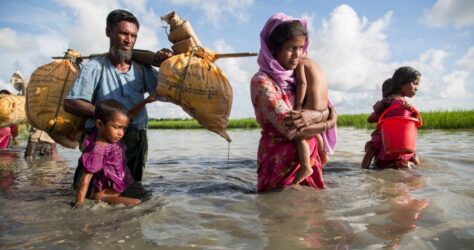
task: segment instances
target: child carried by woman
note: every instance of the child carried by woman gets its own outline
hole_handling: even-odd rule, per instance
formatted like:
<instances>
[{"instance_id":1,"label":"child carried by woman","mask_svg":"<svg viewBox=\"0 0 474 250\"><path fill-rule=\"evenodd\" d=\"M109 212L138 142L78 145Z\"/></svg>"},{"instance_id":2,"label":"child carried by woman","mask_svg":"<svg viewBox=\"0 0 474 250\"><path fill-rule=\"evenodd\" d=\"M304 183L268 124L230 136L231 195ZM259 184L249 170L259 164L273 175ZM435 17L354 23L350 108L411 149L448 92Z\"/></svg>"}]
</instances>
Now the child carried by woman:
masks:
<instances>
[{"instance_id":1,"label":"child carried by woman","mask_svg":"<svg viewBox=\"0 0 474 250\"><path fill-rule=\"evenodd\" d=\"M296 104L295 109L299 110L306 109L322 111L328 108L328 85L326 75L319 65L307 57L303 57L299 63L295 70L296 86ZM295 143L301 167L298 172L294 182L294 184L298 184L313 173L308 142L304 139L295 139ZM328 154L326 151L323 139L322 134L317 134L316 137L318 145L318 154L323 168L329 160ZM325 128L326 131L329 128Z\"/></svg>"}]
</instances>

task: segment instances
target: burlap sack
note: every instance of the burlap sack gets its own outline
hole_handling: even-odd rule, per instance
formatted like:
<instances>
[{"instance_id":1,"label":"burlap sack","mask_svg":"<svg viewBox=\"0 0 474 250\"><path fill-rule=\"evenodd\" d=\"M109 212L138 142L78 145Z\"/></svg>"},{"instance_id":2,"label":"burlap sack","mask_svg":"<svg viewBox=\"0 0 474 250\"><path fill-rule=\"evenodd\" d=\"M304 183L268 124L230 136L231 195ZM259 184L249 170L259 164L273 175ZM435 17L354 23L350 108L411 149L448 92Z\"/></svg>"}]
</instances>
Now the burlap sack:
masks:
<instances>
[{"instance_id":1,"label":"burlap sack","mask_svg":"<svg viewBox=\"0 0 474 250\"><path fill-rule=\"evenodd\" d=\"M64 111L63 104L64 97L72 86L80 71L77 65L73 62L73 58L81 55L76 51L68 51L69 55L67 54L65 59L55 60L36 69L31 76L30 82L27 87L26 98L26 110L28 121L36 128L45 131L58 143L69 148L75 148L79 145L78 141L82 138L84 119L71 114Z\"/></svg>"},{"instance_id":2,"label":"burlap sack","mask_svg":"<svg viewBox=\"0 0 474 250\"><path fill-rule=\"evenodd\" d=\"M198 46L199 46L198 43L196 43L193 37L191 37L184 40L182 40L172 45L173 54L178 54L185 53L189 51Z\"/></svg>"},{"instance_id":3,"label":"burlap sack","mask_svg":"<svg viewBox=\"0 0 474 250\"><path fill-rule=\"evenodd\" d=\"M7 127L15 125L28 122L25 114L25 96L19 96L4 94L0 94L0 127Z\"/></svg>"},{"instance_id":4,"label":"burlap sack","mask_svg":"<svg viewBox=\"0 0 474 250\"><path fill-rule=\"evenodd\" d=\"M227 126L232 104L233 92L230 84L223 72L213 63L216 59L215 54L210 51L203 48L199 48L184 54L179 54L171 57L161 64L159 74L157 86L157 92L159 96L182 107L182 109L199 122L205 128L218 134L230 142L231 140L226 131Z\"/></svg>"}]
</instances>

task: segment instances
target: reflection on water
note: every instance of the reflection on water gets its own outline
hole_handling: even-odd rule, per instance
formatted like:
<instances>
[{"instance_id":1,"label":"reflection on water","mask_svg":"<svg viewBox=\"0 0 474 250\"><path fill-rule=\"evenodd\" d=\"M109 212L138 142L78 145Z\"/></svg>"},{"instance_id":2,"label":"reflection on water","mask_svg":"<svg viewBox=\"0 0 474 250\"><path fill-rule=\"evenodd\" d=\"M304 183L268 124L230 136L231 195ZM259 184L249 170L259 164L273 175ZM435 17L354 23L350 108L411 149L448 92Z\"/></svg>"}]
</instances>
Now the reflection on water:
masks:
<instances>
[{"instance_id":1,"label":"reflection on water","mask_svg":"<svg viewBox=\"0 0 474 250\"><path fill-rule=\"evenodd\" d=\"M59 148L59 159L55 161L26 161L22 158L25 146L21 144L7 151L0 151L0 249L44 248L49 249L103 249L184 249L190 248L207 249L378 249L382 248L419 249L467 249L474 244L474 215L473 154L474 132L423 131L419 136L418 147L422 163L421 167L410 171L388 170L363 170L359 168L364 144L371 131L341 128L338 147L324 171L328 189L320 191L303 187L256 195L256 158L259 130L230 130L233 141L230 146L218 136L204 130L149 130L150 144L149 159L143 181L127 192L146 201L134 208L127 208L89 201L77 211L69 209L73 196L70 188L75 165L80 154L77 150Z\"/></svg>"}]
</instances>

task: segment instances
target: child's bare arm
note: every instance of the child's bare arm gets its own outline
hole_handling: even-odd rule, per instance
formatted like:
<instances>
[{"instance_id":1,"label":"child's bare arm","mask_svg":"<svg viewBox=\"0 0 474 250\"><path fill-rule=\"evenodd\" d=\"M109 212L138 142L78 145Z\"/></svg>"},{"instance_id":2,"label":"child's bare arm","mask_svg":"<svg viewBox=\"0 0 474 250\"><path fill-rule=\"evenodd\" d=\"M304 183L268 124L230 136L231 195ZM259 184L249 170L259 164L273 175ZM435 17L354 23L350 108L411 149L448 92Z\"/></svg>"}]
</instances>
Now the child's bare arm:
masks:
<instances>
[{"instance_id":1,"label":"child's bare arm","mask_svg":"<svg viewBox=\"0 0 474 250\"><path fill-rule=\"evenodd\" d=\"M93 175L92 173L84 173L82 177L78 187L76 191L76 197L75 204L73 208L73 209L84 203L85 198L86 196L90 181L92 179Z\"/></svg>"},{"instance_id":2,"label":"child's bare arm","mask_svg":"<svg viewBox=\"0 0 474 250\"><path fill-rule=\"evenodd\" d=\"M373 109L374 113L378 114L379 115L383 112L385 108L385 104L383 100L381 100L377 101L373 106Z\"/></svg>"},{"instance_id":3,"label":"child's bare arm","mask_svg":"<svg viewBox=\"0 0 474 250\"><path fill-rule=\"evenodd\" d=\"M296 84L296 109L301 109L303 108L304 100L306 95L307 87L307 81L305 73L305 66L302 60L297 66L295 70Z\"/></svg>"},{"instance_id":4,"label":"child's bare arm","mask_svg":"<svg viewBox=\"0 0 474 250\"><path fill-rule=\"evenodd\" d=\"M370 123L376 123L378 120L378 116L376 116L373 112L372 115L371 113L367 119L367 122Z\"/></svg>"},{"instance_id":5,"label":"child's bare arm","mask_svg":"<svg viewBox=\"0 0 474 250\"><path fill-rule=\"evenodd\" d=\"M379 117L391 103L393 99L390 95L389 97L385 97L378 101L373 105L373 112L369 117L367 121L370 123L374 123L378 122L378 119Z\"/></svg>"}]
</instances>

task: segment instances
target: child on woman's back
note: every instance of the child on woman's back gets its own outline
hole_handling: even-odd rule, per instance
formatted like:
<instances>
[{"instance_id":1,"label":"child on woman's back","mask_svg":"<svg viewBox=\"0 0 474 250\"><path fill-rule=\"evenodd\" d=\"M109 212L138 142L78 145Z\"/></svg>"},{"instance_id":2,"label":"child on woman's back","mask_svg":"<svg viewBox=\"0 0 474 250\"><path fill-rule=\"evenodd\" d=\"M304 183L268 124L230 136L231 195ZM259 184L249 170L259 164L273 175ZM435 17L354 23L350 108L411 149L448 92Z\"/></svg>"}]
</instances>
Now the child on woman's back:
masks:
<instances>
[{"instance_id":1,"label":"child on woman's back","mask_svg":"<svg viewBox=\"0 0 474 250\"><path fill-rule=\"evenodd\" d=\"M92 183L91 188L92 197L96 202L100 201L104 201L110 204L123 204L127 206L132 206L140 203L139 199L124 197L120 195L129 185L133 183L133 179L126 164L127 162L125 155L125 146L121 139L122 139L131 118L129 112L125 106L114 100L101 100L96 105L95 112L97 133L93 133L88 136L85 141L85 147L80 160L84 168L84 172L81 179L79 186L76 191L76 203L75 207L83 203L88 192L89 184Z\"/></svg>"},{"instance_id":2,"label":"child on woman's back","mask_svg":"<svg viewBox=\"0 0 474 250\"><path fill-rule=\"evenodd\" d=\"M388 111L384 117L385 118L396 116L409 117L414 117L417 111L415 107L407 102L406 97L410 98L416 95L420 81L421 74L415 69L411 67L399 67L394 73L392 77L383 83L387 85L385 89L388 90L386 97L374 105L374 113L368 118L368 122L376 122L385 109L393 106L393 110ZM380 133L377 128L373 133L372 140L367 143L366 148L366 154L361 164L363 168L368 168L373 157L373 156L377 155L376 165L380 167L390 167L399 168L410 167L412 164L419 165L419 160L416 153L387 154L383 148L383 144Z\"/></svg>"},{"instance_id":3,"label":"child on woman's back","mask_svg":"<svg viewBox=\"0 0 474 250\"><path fill-rule=\"evenodd\" d=\"M307 57L303 57L295 70L296 80L296 109L308 109L321 111L328 108L328 86L326 77L322 70L317 70L320 66ZM301 166L295 178L294 184L298 184L313 173L308 143L303 139L299 139L295 141L296 148ZM328 157L321 134L317 134L316 138L318 143L318 153L323 167L328 161Z\"/></svg>"},{"instance_id":4,"label":"child on woman's back","mask_svg":"<svg viewBox=\"0 0 474 250\"><path fill-rule=\"evenodd\" d=\"M373 111L367 119L368 123L376 123L383 111L390 106L392 99L396 96L391 94L392 88L392 79L390 78L383 82L382 87L382 99L376 102L373 106ZM382 140L379 128L377 127L371 134L371 140L366 142L365 149L365 154L361 164L361 168L367 168L369 167L374 156L379 152Z\"/></svg>"}]
</instances>

